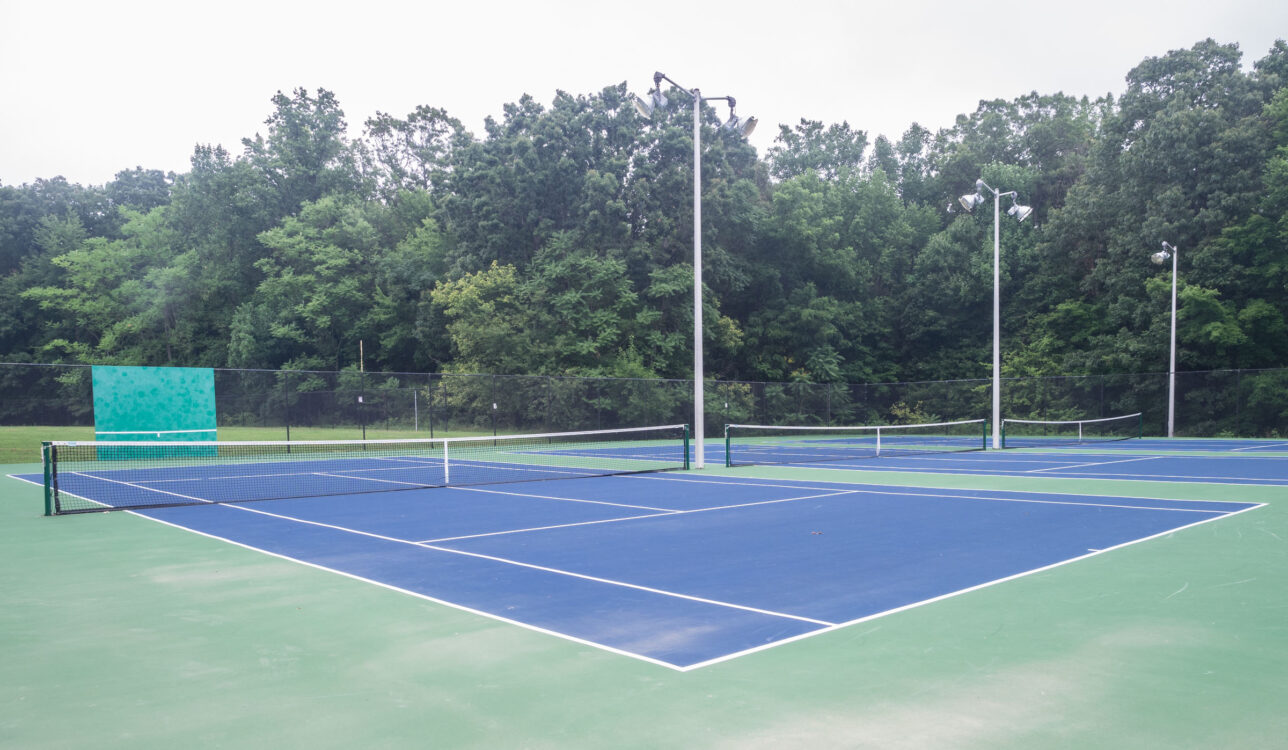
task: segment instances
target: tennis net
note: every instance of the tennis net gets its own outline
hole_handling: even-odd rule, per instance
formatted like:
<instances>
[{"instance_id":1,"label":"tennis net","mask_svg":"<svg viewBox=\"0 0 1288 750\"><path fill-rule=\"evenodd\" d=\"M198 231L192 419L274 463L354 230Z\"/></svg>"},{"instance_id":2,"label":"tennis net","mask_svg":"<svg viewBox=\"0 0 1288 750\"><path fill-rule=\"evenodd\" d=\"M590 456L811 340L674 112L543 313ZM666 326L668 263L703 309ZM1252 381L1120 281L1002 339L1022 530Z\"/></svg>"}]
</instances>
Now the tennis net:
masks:
<instances>
[{"instance_id":1,"label":"tennis net","mask_svg":"<svg viewBox=\"0 0 1288 750\"><path fill-rule=\"evenodd\" d=\"M448 486L459 486L634 473L688 468L688 429L685 424L627 429L483 437L348 441L189 442L48 442L43 445L47 515L107 510L341 495Z\"/></svg>"},{"instance_id":2,"label":"tennis net","mask_svg":"<svg viewBox=\"0 0 1288 750\"><path fill-rule=\"evenodd\" d=\"M784 464L861 459L878 457L982 450L986 448L987 420L979 419L914 425L850 426L785 426L728 424L725 430L726 466L762 464Z\"/></svg>"},{"instance_id":3,"label":"tennis net","mask_svg":"<svg viewBox=\"0 0 1288 750\"><path fill-rule=\"evenodd\" d=\"M1009 448L1064 446L1124 440L1142 437L1143 431L1142 413L1097 419L1057 421L1043 420L1002 419L1002 448Z\"/></svg>"}]
</instances>

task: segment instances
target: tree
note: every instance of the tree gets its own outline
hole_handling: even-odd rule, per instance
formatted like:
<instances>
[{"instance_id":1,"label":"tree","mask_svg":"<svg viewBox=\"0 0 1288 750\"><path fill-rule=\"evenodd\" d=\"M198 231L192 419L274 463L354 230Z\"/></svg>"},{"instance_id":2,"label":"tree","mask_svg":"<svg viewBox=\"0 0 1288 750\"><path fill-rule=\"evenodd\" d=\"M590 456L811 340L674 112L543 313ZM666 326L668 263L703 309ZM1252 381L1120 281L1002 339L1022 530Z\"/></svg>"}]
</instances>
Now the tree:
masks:
<instances>
[{"instance_id":1,"label":"tree","mask_svg":"<svg viewBox=\"0 0 1288 750\"><path fill-rule=\"evenodd\" d=\"M58 226L50 222L42 238L50 252L57 252L49 262L63 273L59 283L27 289L21 296L55 317L57 334L45 342L41 348L55 357L70 357L75 361L122 362L172 362L176 299L185 296L183 286L166 269L173 256L161 208L146 214L126 210L125 238L116 241L98 237L79 240L75 222Z\"/></svg>"},{"instance_id":2,"label":"tree","mask_svg":"<svg viewBox=\"0 0 1288 750\"><path fill-rule=\"evenodd\" d=\"M401 191L417 189L427 191L443 190L454 159L453 150L472 143L472 138L459 120L448 115L444 110L420 105L403 120L381 112L366 121L365 170L373 177L379 194L387 200Z\"/></svg>"},{"instance_id":3,"label":"tree","mask_svg":"<svg viewBox=\"0 0 1288 750\"><path fill-rule=\"evenodd\" d=\"M105 186L106 197L115 205L128 207L144 212L170 203L170 193L175 177L172 173L168 175L158 170L145 170L140 167L136 167L132 170L119 171L115 176L114 180Z\"/></svg>"},{"instance_id":4,"label":"tree","mask_svg":"<svg viewBox=\"0 0 1288 750\"><path fill-rule=\"evenodd\" d=\"M287 362L314 361L337 371L356 358L359 340L375 343L379 337L372 319L376 291L369 263L379 250L379 235L362 204L330 196L304 206L298 217L287 217L282 224L261 234L259 239L271 253L255 263L263 277L252 296L237 309L236 345L230 352L238 357L268 356L269 362L234 361L234 366L278 366Z\"/></svg>"},{"instance_id":5,"label":"tree","mask_svg":"<svg viewBox=\"0 0 1288 750\"><path fill-rule=\"evenodd\" d=\"M296 88L289 97L280 91L271 99L276 109L265 122L269 135L242 139L246 160L265 178L275 194L277 209L280 215L292 214L304 204L332 194L362 193L356 159L347 141L344 115L333 93L321 88L312 97L305 88Z\"/></svg>"},{"instance_id":6,"label":"tree","mask_svg":"<svg viewBox=\"0 0 1288 750\"><path fill-rule=\"evenodd\" d=\"M848 171L858 170L864 164L864 153L868 143L866 131L853 131L847 122L824 127L823 122L803 119L793 129L781 124L778 136L768 152L771 174L780 181L812 171L825 179L833 179Z\"/></svg>"}]
</instances>

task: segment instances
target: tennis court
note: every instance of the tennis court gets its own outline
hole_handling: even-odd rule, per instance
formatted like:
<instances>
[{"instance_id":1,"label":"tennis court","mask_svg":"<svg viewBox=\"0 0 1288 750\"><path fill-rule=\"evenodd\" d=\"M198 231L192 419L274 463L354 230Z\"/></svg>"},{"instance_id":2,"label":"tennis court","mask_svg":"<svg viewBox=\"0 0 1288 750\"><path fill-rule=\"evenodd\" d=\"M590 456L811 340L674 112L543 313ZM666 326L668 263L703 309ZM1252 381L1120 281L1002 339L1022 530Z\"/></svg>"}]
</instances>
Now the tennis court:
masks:
<instances>
[{"instance_id":1,"label":"tennis court","mask_svg":"<svg viewBox=\"0 0 1288 750\"><path fill-rule=\"evenodd\" d=\"M818 460L807 464L725 467L724 446L709 442L704 471L684 470L690 447L667 437L667 448L633 435L616 444L550 442L503 446L509 471L540 472L541 482L496 477L496 459L436 445L429 455L408 453L406 445L346 447L230 459L193 450L168 466L152 442L129 460L99 445L69 460L57 476L67 502L133 507L129 511L34 520L45 532L86 534L77 545L135 558L134 575L176 594L147 571L189 565L187 553L241 570L296 565L287 588L213 589L246 607L234 615L203 599L204 584L182 594L185 615L204 633L203 616L254 631L256 618L293 620L289 608L334 615L362 633L375 622L413 650L414 662L455 675L444 684L422 672L441 700L488 701L478 684L529 686L532 668L587 682L526 697L535 707L581 702L616 714L591 725L624 746L672 745L700 725L713 726L729 747L751 737L808 741L862 736L837 710L870 718L899 706L883 730L918 738L914 713L935 710L975 746L1018 746L1045 722L1015 708L1035 701L1002 686L1022 672L1027 685L1061 659L1070 672L1050 684L1058 695L1069 680L1100 682L1094 705L1169 671L1151 656L1145 677L1087 676L1078 663L1142 658L1111 639L1144 639L1163 662L1183 651L1182 672L1238 654L1240 690L1265 690L1285 661L1281 585L1288 452L1243 441L1184 444L1133 440L1073 448L895 451L888 440L880 457ZM650 711L676 708L707 690L730 696L732 680L754 685L713 717L682 719L657 743L629 741L620 732L645 736ZM1020 702L1001 711L1005 737L967 728L968 703L919 707L927 692L942 701L969 684L988 702L1005 693ZM598 738L544 717L528 728L548 745L595 745ZM489 745L472 721L448 710L446 719L467 745ZM14 471L35 501L43 475ZM114 545L121 533L153 540L144 548ZM1255 738L1277 725L1259 712ZM1233 690L1219 707L1232 709L1247 694ZM1168 643L1178 638L1206 644L1195 651ZM385 664L397 680L409 679L402 665ZM789 725L826 715L823 727ZM491 656L475 639L499 639ZM80 572L99 563L84 557L73 564ZM44 549L40 569L59 555Z\"/></svg>"},{"instance_id":2,"label":"tennis court","mask_svg":"<svg viewBox=\"0 0 1288 750\"><path fill-rule=\"evenodd\" d=\"M1256 509L1259 504L1234 501L1200 502L1149 496L1089 496L1062 492L964 491L809 480L788 481L633 472L688 466L682 456L665 462L665 441L642 443L638 431L520 439L457 442L456 454L481 442L489 454L457 459L455 485L437 443L427 443L428 455L410 452L411 442L291 446L294 456L252 445L174 446L179 460L159 460L160 443L64 446L63 469L55 474L62 494L91 502L90 507L127 507L163 523L675 669L691 669L1004 581L1201 523ZM1170 479L1186 465L1186 481L1209 481L1226 469L1222 481L1283 484L1287 458L1259 455L1225 459L1168 458L945 451L938 435L928 456L910 455L912 437L904 436L882 470L1048 473L1056 476ZM820 461L816 471L848 467ZM582 468L588 457L612 460Z\"/></svg>"},{"instance_id":3,"label":"tennis court","mask_svg":"<svg viewBox=\"0 0 1288 750\"><path fill-rule=\"evenodd\" d=\"M1047 476L1059 478L1140 480L1283 486L1288 472L1288 454L1231 452L1227 455L1194 455L1191 451L1133 450L1122 448L1106 451L1101 445L1093 449L1067 449L1062 452L1047 448L1041 452L995 451L935 456L902 456L885 458L857 468L856 461L815 463L810 466L817 471L836 470L901 471L1022 477L1031 476Z\"/></svg>"}]
</instances>

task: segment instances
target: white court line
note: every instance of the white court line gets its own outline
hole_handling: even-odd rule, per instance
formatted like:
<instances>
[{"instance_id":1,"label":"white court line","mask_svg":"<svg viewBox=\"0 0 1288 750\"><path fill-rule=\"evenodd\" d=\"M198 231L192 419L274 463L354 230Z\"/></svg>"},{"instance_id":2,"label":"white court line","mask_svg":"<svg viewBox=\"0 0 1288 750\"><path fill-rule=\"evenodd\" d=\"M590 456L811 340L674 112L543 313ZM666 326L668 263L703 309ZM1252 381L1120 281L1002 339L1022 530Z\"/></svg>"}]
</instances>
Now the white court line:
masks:
<instances>
[{"instance_id":1,"label":"white court line","mask_svg":"<svg viewBox=\"0 0 1288 750\"><path fill-rule=\"evenodd\" d=\"M1225 514L1230 511L1212 509L1165 507L1117 503L1027 498L1001 497L956 494L934 488L910 488L932 490L925 493L907 492L905 487L898 490L876 490L856 488L803 496L682 510L654 509L661 512L653 514L516 529L426 540L417 543L425 544L522 533L605 524L653 518L746 508L781 503L853 494L923 497L937 499L1024 503L1080 507L1099 507L1132 510L1220 514ZM698 481L699 484L747 484L739 483ZM499 493L526 497L522 493ZM1123 498L1139 499L1166 500L1161 498ZM469 491L475 488L447 488ZM1217 501L1178 501L1183 502L1221 502ZM771 486L763 484L750 484L759 487ZM1060 494L1056 493L1032 493L1037 494ZM545 498L559 500L566 498Z\"/></svg>"},{"instance_id":2,"label":"white court line","mask_svg":"<svg viewBox=\"0 0 1288 750\"><path fill-rule=\"evenodd\" d=\"M318 475L319 471L292 471L271 473L181 477L177 478L161 478L140 480L155 484L199 481L197 482L214 482L228 480L262 479L267 478L280 478ZM435 464L413 464L407 466L355 469L349 471L365 471L369 472L384 471L404 471L435 467ZM114 471L136 471L139 469L119 469ZM436 466L441 469L441 463Z\"/></svg>"},{"instance_id":3,"label":"white court line","mask_svg":"<svg viewBox=\"0 0 1288 750\"><path fill-rule=\"evenodd\" d=\"M686 672L726 661L746 655L816 636L889 615L952 598L996 585L1050 570L1094 556L1165 536L1200 525L1216 521L1262 507L1266 504L1260 503L1218 517L1206 519L1144 537L1036 568L978 584L962 589L833 625L827 628L806 633L690 665L676 668L680 671Z\"/></svg>"},{"instance_id":4,"label":"white court line","mask_svg":"<svg viewBox=\"0 0 1288 750\"><path fill-rule=\"evenodd\" d=\"M68 491L62 490L60 487L59 493L68 495L92 504L99 506L104 510L110 510L117 509L112 506L107 505L101 501L90 498ZM19 475L9 474L6 477L34 485L43 489L45 484L42 482L33 481Z\"/></svg>"},{"instance_id":5,"label":"white court line","mask_svg":"<svg viewBox=\"0 0 1288 750\"><path fill-rule=\"evenodd\" d=\"M504 495L579 503L595 504L668 513L678 512L674 509L598 500L540 495L535 494L486 489L478 486L450 486L445 488L446 489Z\"/></svg>"},{"instance_id":6,"label":"white court line","mask_svg":"<svg viewBox=\"0 0 1288 750\"><path fill-rule=\"evenodd\" d=\"M439 543L524 533L613 523L663 517L679 513L682 511L668 511L642 515L558 524L553 525L473 534L416 541L416 544L427 546Z\"/></svg>"},{"instance_id":7,"label":"white court line","mask_svg":"<svg viewBox=\"0 0 1288 750\"><path fill-rule=\"evenodd\" d=\"M1093 482L1156 482L1181 479L1205 484L1238 488L1253 486L1283 487L1288 486L1288 479L1270 479L1258 477L1220 477L1204 476L1080 473L1072 472L1067 477L1049 473L1043 477L1074 479ZM883 473L912 473L1010 479L1036 477L1030 472L1018 470L996 469L972 471L959 469L915 468L874 464L870 467L858 468L849 465L841 466L821 463L810 465L811 470L850 473L862 472ZM797 467L761 467L766 468L801 468ZM1246 457L1251 458L1272 458L1268 457Z\"/></svg>"},{"instance_id":8,"label":"white court line","mask_svg":"<svg viewBox=\"0 0 1288 750\"><path fill-rule=\"evenodd\" d=\"M211 504L219 502L203 498L166 491L134 483L111 479L86 473L73 471L66 474L132 487L135 489L192 500L201 503ZM130 507L128 506L107 506L110 507ZM59 490L62 491L60 486Z\"/></svg>"},{"instance_id":9,"label":"white court line","mask_svg":"<svg viewBox=\"0 0 1288 750\"><path fill-rule=\"evenodd\" d=\"M1100 503L1065 500L1049 500L1028 498L995 497L980 495L967 495L951 494L952 490L927 493L914 493L891 490L876 490L857 489L837 494L857 494L886 495L912 497L922 497L934 499L970 500L1076 506L1119 508L1131 510L1166 511L1201 513L1229 513L1229 511L1191 508L1179 508L1135 505L1115 503ZM723 508L745 507L739 504ZM1216 502L1214 501L1185 501L1189 502ZM750 503L746 505L764 504L762 503ZM1078 497L1081 495L1067 495L1071 497ZM920 489L935 489L933 488L916 488Z\"/></svg>"},{"instance_id":10,"label":"white court line","mask_svg":"<svg viewBox=\"0 0 1288 750\"><path fill-rule=\"evenodd\" d=\"M1229 449L1229 452L1237 452L1263 449L1288 448L1288 443L1273 443L1270 444L1250 446L1239 448Z\"/></svg>"},{"instance_id":11,"label":"white court line","mask_svg":"<svg viewBox=\"0 0 1288 750\"><path fill-rule=\"evenodd\" d=\"M227 543L240 548L344 577L430 602L459 611L512 625L535 632L670 669L674 671L686 671L682 667L651 657L500 615L450 601L336 568L274 552L245 543L162 519L141 512L125 511L132 515L186 532Z\"/></svg>"},{"instance_id":12,"label":"white court line","mask_svg":"<svg viewBox=\"0 0 1288 750\"><path fill-rule=\"evenodd\" d=\"M1034 469L1026 471L1025 473L1037 473L1049 471L1063 471L1084 468L1088 467L1140 461L1155 460L1163 456L1144 456L1110 461L1094 462L1066 465L1068 466L1049 467L1041 469Z\"/></svg>"},{"instance_id":13,"label":"white court line","mask_svg":"<svg viewBox=\"0 0 1288 750\"><path fill-rule=\"evenodd\" d=\"M1173 475L1169 474L1147 475L1124 473L1110 473L1082 475L1072 471L1069 478L1090 479L1107 478L1118 482L1123 478L1128 478L1140 481L1156 481L1179 480L1192 481L1210 484L1233 486L1284 486L1288 478L1274 478L1229 476L1217 477L1202 475Z\"/></svg>"},{"instance_id":14,"label":"white court line","mask_svg":"<svg viewBox=\"0 0 1288 750\"><path fill-rule=\"evenodd\" d=\"M812 618L695 596L551 567L538 565L496 556L422 543L347 527L310 520L241 505L228 505L229 508L294 522L410 546L496 562L636 590L722 607L831 627L834 623Z\"/></svg>"},{"instance_id":15,"label":"white court line","mask_svg":"<svg viewBox=\"0 0 1288 750\"><path fill-rule=\"evenodd\" d=\"M682 510L664 510L658 513L637 516L577 522L547 526L516 529L437 539L426 540L421 544L521 533L531 531L537 531L612 523L644 519L726 510L843 495L848 494L855 494L856 491L845 490L806 496L760 501L731 505ZM467 490L471 488L447 488Z\"/></svg>"},{"instance_id":16,"label":"white court line","mask_svg":"<svg viewBox=\"0 0 1288 750\"><path fill-rule=\"evenodd\" d=\"M591 476L602 476L597 474L586 474L586 470L579 470L574 467L554 467L531 463L521 465L517 464L493 463L467 459L462 459L456 466L467 468L485 468L515 472L537 472L545 474L566 474L574 477ZM180 477L182 478L161 478L140 480L155 484L199 481L197 482L309 476L314 476L324 473L319 471L294 471L275 473ZM425 463L376 468L372 467L333 470L327 475L345 477L355 479L369 479L356 474L362 473L407 471L442 468L442 463ZM371 477L371 481L393 481L375 479ZM350 472L345 474L333 473L337 471ZM135 471L132 469L123 469L115 471Z\"/></svg>"},{"instance_id":17,"label":"white court line","mask_svg":"<svg viewBox=\"0 0 1288 750\"><path fill-rule=\"evenodd\" d=\"M356 480L363 482L372 482L388 484L392 484L429 489L441 487L441 484L433 485L422 482L410 482L372 477L365 477L331 473L325 472L311 472L307 475ZM327 493L330 494L348 494L346 493Z\"/></svg>"},{"instance_id":18,"label":"white court line","mask_svg":"<svg viewBox=\"0 0 1288 750\"><path fill-rule=\"evenodd\" d=\"M1101 495L1090 493L1076 493L1036 490L1008 490L994 489L995 492L1023 495L1054 495L1064 497L1098 497L1182 503L1219 503L1244 504L1248 501L1192 499L1122 494L1118 493ZM768 483L776 480L746 481L728 481L699 478L688 478L653 475L624 475L617 479L646 479L695 483L730 484L746 486L763 486L805 490L814 488L809 486L774 484ZM794 480L828 485L849 484L856 487L873 486L885 486L896 487L900 490L924 490L929 492L895 492L891 494L905 494L913 496L938 496L943 493L957 491L959 488L944 488L919 485L879 485L873 482L845 482L814 480ZM965 476L984 476L1011 479L1025 475L969 474ZM1012 498L998 497L976 499L1007 500ZM831 471L853 471L845 469L824 469ZM868 493L877 494L877 491L869 490ZM1021 501L1025 498L1014 498ZM1232 485L1242 487L1247 485Z\"/></svg>"}]
</instances>

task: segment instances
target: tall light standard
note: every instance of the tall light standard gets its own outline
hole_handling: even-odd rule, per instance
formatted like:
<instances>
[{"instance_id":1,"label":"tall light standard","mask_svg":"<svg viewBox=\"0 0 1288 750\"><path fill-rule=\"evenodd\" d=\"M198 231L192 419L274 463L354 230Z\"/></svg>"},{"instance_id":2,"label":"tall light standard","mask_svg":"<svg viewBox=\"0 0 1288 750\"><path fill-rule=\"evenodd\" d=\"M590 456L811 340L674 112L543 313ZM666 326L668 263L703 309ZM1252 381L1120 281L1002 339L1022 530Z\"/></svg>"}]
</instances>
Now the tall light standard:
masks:
<instances>
[{"instance_id":1,"label":"tall light standard","mask_svg":"<svg viewBox=\"0 0 1288 750\"><path fill-rule=\"evenodd\" d=\"M666 81L689 95L693 102L693 208L694 284L693 291L694 325L694 422L695 468L704 469L704 373L702 311L701 195L701 162L700 158L701 106L703 102L723 100L729 102L730 119L721 125L721 129L745 136L751 134L757 123L756 117L740 118L734 113L736 102L733 96L703 97L697 88L687 89L660 72L655 72L649 101L634 95L634 107L643 116L650 119L655 109L667 107L669 103L661 90L661 82Z\"/></svg>"},{"instance_id":2,"label":"tall light standard","mask_svg":"<svg viewBox=\"0 0 1288 750\"><path fill-rule=\"evenodd\" d=\"M1161 265L1170 258L1172 263L1171 317L1170 352L1168 376L1168 408L1167 437L1172 438L1174 433L1175 392L1176 354L1177 309L1177 286L1178 248L1163 240L1161 250L1151 255L1151 259L1156 265Z\"/></svg>"},{"instance_id":3,"label":"tall light standard","mask_svg":"<svg viewBox=\"0 0 1288 750\"><path fill-rule=\"evenodd\" d=\"M1017 195L1016 191L1000 192L988 185L980 178L976 183L976 192L961 196L958 201L968 212L986 200L982 193L986 190L994 195L994 218L993 297L993 365L992 388L992 419L993 449L1001 449L1000 385L1000 197L1004 195L1011 198L1012 204L1007 213L1021 223L1033 212L1031 207L1019 204L1016 200Z\"/></svg>"}]
</instances>

